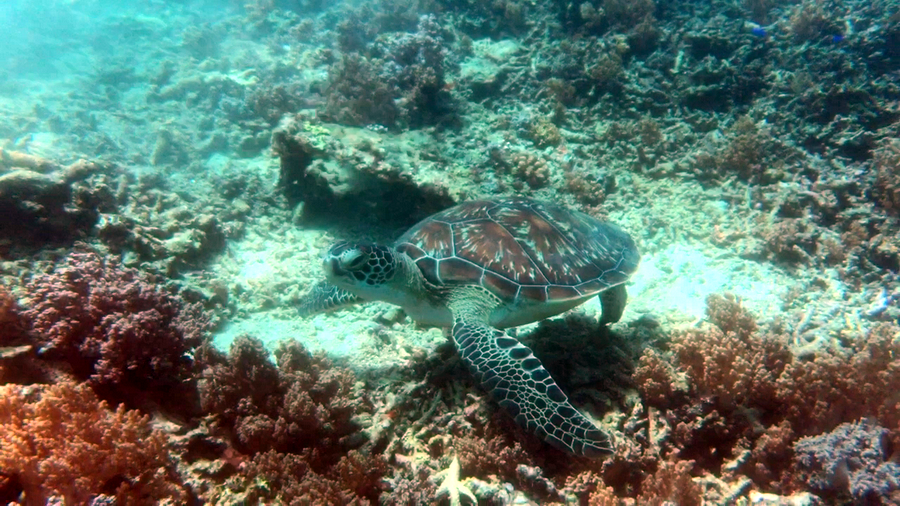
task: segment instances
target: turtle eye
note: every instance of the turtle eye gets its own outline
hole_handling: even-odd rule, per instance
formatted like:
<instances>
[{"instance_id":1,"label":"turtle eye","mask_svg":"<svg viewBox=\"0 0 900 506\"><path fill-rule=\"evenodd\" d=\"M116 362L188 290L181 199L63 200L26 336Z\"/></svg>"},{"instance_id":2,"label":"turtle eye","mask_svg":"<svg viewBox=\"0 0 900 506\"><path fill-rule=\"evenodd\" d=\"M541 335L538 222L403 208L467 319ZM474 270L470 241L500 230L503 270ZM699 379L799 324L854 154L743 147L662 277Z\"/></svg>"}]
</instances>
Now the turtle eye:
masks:
<instances>
[{"instance_id":1,"label":"turtle eye","mask_svg":"<svg viewBox=\"0 0 900 506\"><path fill-rule=\"evenodd\" d=\"M367 257L359 250L353 250L346 252L342 255L341 262L346 270L357 270L362 268L367 263Z\"/></svg>"}]
</instances>

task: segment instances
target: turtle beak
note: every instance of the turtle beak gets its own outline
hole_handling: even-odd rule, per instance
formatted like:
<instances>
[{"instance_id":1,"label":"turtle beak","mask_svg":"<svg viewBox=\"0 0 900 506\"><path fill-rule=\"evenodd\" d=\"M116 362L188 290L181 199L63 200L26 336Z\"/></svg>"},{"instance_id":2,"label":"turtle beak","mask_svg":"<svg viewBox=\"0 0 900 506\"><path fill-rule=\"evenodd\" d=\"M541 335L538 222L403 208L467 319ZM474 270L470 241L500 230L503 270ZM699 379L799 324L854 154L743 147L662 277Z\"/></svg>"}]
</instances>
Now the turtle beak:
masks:
<instances>
[{"instance_id":1,"label":"turtle beak","mask_svg":"<svg viewBox=\"0 0 900 506\"><path fill-rule=\"evenodd\" d=\"M340 260L338 258L331 256L326 256L323 260L322 268L325 273L327 279L332 279L341 275L345 275L346 272L341 266Z\"/></svg>"}]
</instances>

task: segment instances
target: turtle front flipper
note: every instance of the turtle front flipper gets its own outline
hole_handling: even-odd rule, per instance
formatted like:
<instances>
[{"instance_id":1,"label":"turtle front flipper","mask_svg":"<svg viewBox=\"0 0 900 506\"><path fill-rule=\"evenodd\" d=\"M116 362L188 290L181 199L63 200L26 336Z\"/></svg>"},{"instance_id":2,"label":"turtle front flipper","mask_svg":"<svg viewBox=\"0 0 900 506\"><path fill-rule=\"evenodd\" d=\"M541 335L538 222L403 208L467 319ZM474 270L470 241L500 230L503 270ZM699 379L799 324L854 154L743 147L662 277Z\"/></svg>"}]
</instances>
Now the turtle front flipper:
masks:
<instances>
[{"instance_id":1,"label":"turtle front flipper","mask_svg":"<svg viewBox=\"0 0 900 506\"><path fill-rule=\"evenodd\" d=\"M547 442L560 449L577 455L594 458L614 451L609 436L573 407L547 371L529 349L514 339L482 322L456 319L453 328L453 338L462 357L472 372L501 405L511 413L519 425L543 438Z\"/></svg>"},{"instance_id":2,"label":"turtle front flipper","mask_svg":"<svg viewBox=\"0 0 900 506\"><path fill-rule=\"evenodd\" d=\"M320 313L329 312L357 304L363 302L363 299L326 281L321 281L312 287L310 291L303 296L298 307L298 311L302 317L311 316Z\"/></svg>"}]
</instances>

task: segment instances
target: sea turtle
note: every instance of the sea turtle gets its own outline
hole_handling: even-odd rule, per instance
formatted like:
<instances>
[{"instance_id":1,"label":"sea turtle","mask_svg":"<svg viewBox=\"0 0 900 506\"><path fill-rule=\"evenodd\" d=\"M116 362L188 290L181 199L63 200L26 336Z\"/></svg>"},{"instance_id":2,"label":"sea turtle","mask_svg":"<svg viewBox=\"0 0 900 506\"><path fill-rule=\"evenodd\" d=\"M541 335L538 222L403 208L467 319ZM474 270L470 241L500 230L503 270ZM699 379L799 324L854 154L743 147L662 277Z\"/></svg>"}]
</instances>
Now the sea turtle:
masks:
<instances>
[{"instance_id":1,"label":"sea turtle","mask_svg":"<svg viewBox=\"0 0 900 506\"><path fill-rule=\"evenodd\" d=\"M562 313L600 294L603 325L620 319L627 297L623 283L637 270L640 257L633 239L617 226L552 203L523 198L496 198L462 203L424 219L399 238L393 246L341 241L331 247L322 261L327 280L316 284L300 303L300 314L311 315L367 301L385 301L399 306L414 320L422 325L452 327L452 337L462 358L477 378L513 416L520 425L560 449L577 455L596 457L613 451L610 437L574 408L531 350L500 329L527 324Z\"/></svg>"}]
</instances>

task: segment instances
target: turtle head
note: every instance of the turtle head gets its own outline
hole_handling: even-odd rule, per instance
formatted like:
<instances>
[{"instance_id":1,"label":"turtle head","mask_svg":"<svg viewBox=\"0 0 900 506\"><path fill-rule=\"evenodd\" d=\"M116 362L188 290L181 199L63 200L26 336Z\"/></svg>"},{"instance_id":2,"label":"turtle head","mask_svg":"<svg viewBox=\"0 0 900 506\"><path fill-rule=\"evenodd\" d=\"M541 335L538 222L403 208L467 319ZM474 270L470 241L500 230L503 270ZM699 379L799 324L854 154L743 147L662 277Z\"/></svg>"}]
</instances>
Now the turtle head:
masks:
<instances>
[{"instance_id":1,"label":"turtle head","mask_svg":"<svg viewBox=\"0 0 900 506\"><path fill-rule=\"evenodd\" d=\"M395 252L389 247L375 244L361 243L353 243L342 241L333 245L326 254L323 260L323 266L328 280L341 287L358 294L379 289L394 278L398 268L398 263Z\"/></svg>"}]
</instances>

